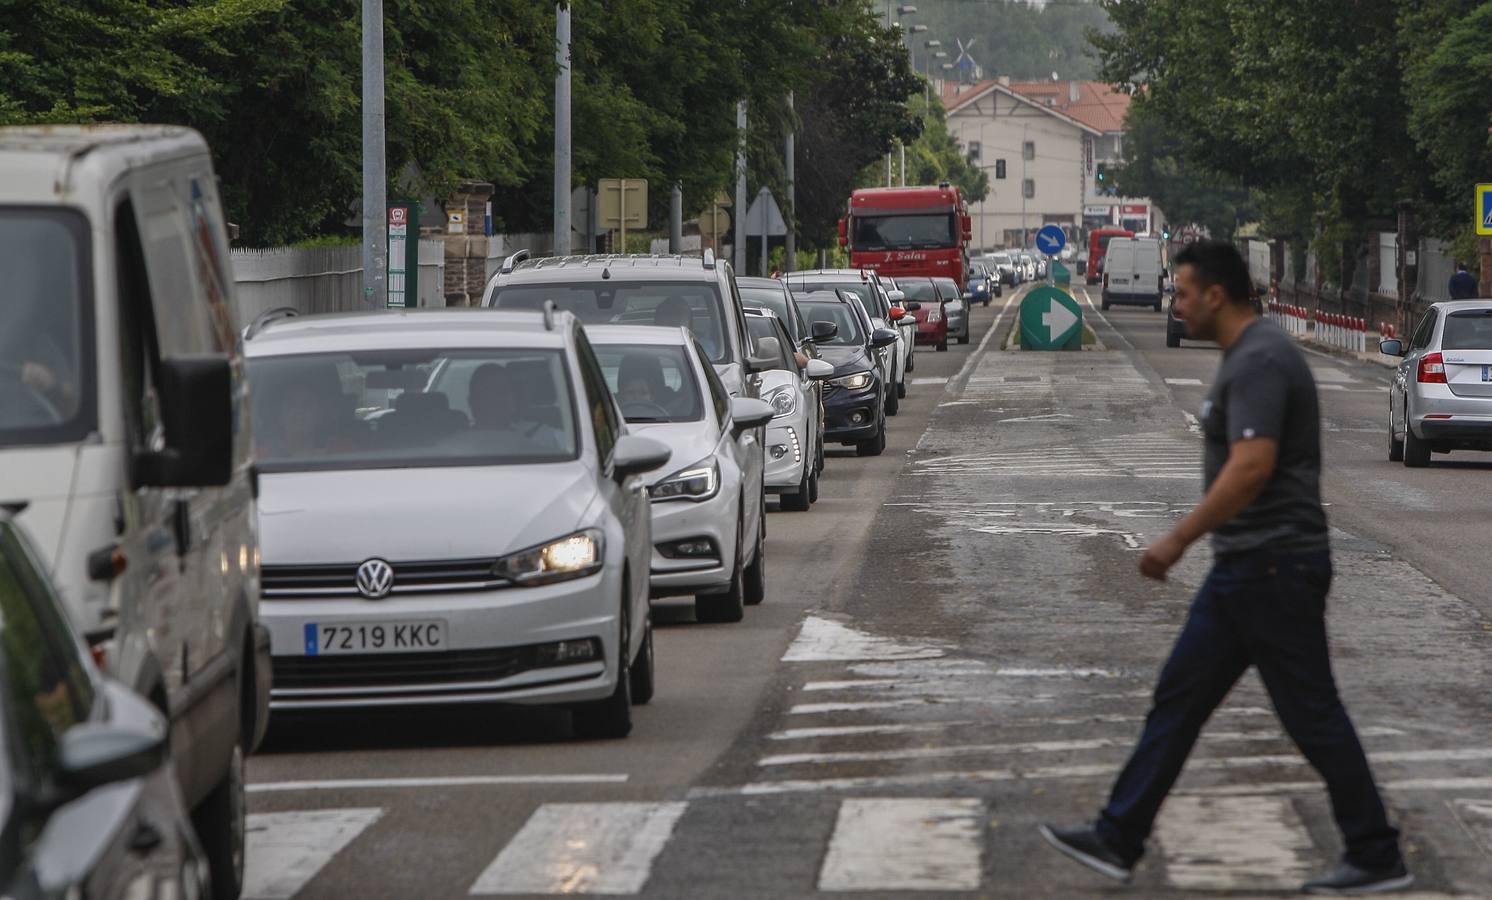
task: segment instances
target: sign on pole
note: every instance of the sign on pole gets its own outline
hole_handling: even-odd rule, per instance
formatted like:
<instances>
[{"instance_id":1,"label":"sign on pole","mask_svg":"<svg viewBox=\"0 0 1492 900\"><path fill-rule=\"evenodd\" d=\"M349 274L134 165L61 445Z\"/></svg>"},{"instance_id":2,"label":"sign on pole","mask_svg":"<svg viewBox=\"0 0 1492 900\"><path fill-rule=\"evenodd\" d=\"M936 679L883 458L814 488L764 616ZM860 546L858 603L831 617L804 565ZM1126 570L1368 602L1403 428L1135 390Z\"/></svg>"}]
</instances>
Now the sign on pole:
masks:
<instances>
[{"instance_id":1,"label":"sign on pole","mask_svg":"<svg viewBox=\"0 0 1492 900\"><path fill-rule=\"evenodd\" d=\"M411 204L389 205L387 212L387 241L388 255L386 308L393 309L419 307L418 289L419 206Z\"/></svg>"},{"instance_id":2,"label":"sign on pole","mask_svg":"<svg viewBox=\"0 0 1492 900\"><path fill-rule=\"evenodd\" d=\"M1020 342L1022 350L1082 350L1082 309L1072 297L1060 289L1049 286L1040 286L1028 293L1020 304Z\"/></svg>"},{"instance_id":3,"label":"sign on pole","mask_svg":"<svg viewBox=\"0 0 1492 900\"><path fill-rule=\"evenodd\" d=\"M605 229L620 229L621 252L625 253L626 232L629 227L638 230L648 228L648 183L646 179L599 179L598 184L598 222Z\"/></svg>"},{"instance_id":4,"label":"sign on pole","mask_svg":"<svg viewBox=\"0 0 1492 900\"><path fill-rule=\"evenodd\" d=\"M1478 184L1476 187L1477 235L1492 236L1492 184Z\"/></svg>"},{"instance_id":5,"label":"sign on pole","mask_svg":"<svg viewBox=\"0 0 1492 900\"><path fill-rule=\"evenodd\" d=\"M1066 236L1062 229L1053 223L1044 226L1038 231L1035 241L1037 250L1045 256L1055 256L1060 253L1066 242Z\"/></svg>"}]
</instances>

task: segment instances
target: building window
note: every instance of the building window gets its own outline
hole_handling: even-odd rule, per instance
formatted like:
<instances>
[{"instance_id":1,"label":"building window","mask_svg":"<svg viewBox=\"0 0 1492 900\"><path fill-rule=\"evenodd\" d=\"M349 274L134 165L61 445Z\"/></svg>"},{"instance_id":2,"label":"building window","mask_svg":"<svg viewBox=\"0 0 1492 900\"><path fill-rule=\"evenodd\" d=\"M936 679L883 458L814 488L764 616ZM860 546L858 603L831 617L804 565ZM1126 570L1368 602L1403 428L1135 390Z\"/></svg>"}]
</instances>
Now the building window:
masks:
<instances>
[{"instance_id":1,"label":"building window","mask_svg":"<svg viewBox=\"0 0 1492 900\"><path fill-rule=\"evenodd\" d=\"M1023 158L1028 161L1031 161L1035 159L1035 145L1033 141L1025 141L1023 144Z\"/></svg>"},{"instance_id":2,"label":"building window","mask_svg":"<svg viewBox=\"0 0 1492 900\"><path fill-rule=\"evenodd\" d=\"M1035 197L1035 184L1034 179L1027 178L1023 180L1023 196L1027 199L1031 199Z\"/></svg>"},{"instance_id":3,"label":"building window","mask_svg":"<svg viewBox=\"0 0 1492 900\"><path fill-rule=\"evenodd\" d=\"M995 175L996 179L1002 180L1006 178L1006 159L997 159L995 165Z\"/></svg>"},{"instance_id":4,"label":"building window","mask_svg":"<svg viewBox=\"0 0 1492 900\"><path fill-rule=\"evenodd\" d=\"M967 156L969 161L976 164L980 159L981 155L981 142L977 141L970 141L968 144Z\"/></svg>"}]
</instances>

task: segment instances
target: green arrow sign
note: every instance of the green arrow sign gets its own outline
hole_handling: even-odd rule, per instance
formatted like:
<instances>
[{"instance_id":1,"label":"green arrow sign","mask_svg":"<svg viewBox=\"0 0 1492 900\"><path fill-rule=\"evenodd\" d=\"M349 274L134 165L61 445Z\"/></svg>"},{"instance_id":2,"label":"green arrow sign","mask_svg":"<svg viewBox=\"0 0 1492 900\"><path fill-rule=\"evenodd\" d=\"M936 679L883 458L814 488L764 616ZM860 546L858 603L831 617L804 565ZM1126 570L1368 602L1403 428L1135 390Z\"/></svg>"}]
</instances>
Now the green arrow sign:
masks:
<instances>
[{"instance_id":1,"label":"green arrow sign","mask_svg":"<svg viewBox=\"0 0 1492 900\"><path fill-rule=\"evenodd\" d=\"M1062 285L1070 284L1071 278L1070 271L1060 262L1053 260L1050 265L1050 269L1052 280L1055 284Z\"/></svg>"},{"instance_id":2,"label":"green arrow sign","mask_svg":"<svg viewBox=\"0 0 1492 900\"><path fill-rule=\"evenodd\" d=\"M1049 286L1040 286L1028 293L1020 304L1020 342L1023 350L1080 350L1082 341L1082 311L1077 302L1062 290Z\"/></svg>"}]
</instances>

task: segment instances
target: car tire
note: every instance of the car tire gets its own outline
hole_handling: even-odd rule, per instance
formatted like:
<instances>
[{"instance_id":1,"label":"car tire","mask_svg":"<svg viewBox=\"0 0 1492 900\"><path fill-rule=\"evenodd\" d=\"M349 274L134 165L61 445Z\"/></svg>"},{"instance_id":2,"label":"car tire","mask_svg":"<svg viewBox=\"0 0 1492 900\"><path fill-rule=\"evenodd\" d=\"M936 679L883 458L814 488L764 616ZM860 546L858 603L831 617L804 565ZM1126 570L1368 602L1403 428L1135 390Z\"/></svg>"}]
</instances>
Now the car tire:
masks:
<instances>
[{"instance_id":1,"label":"car tire","mask_svg":"<svg viewBox=\"0 0 1492 900\"><path fill-rule=\"evenodd\" d=\"M630 670L630 698L633 705L646 705L655 695L655 658L653 627L650 611L644 625L645 631L643 643Z\"/></svg>"},{"instance_id":2,"label":"car tire","mask_svg":"<svg viewBox=\"0 0 1492 900\"><path fill-rule=\"evenodd\" d=\"M1111 308L1110 300L1109 302L1106 298L1101 300L1100 309L1103 311L1109 311Z\"/></svg>"},{"instance_id":3,"label":"car tire","mask_svg":"<svg viewBox=\"0 0 1492 900\"><path fill-rule=\"evenodd\" d=\"M936 345L936 352L946 352L948 349L948 343L945 338Z\"/></svg>"},{"instance_id":4,"label":"car tire","mask_svg":"<svg viewBox=\"0 0 1492 900\"><path fill-rule=\"evenodd\" d=\"M887 445L884 419L875 437L857 443L856 447L857 455L864 457L882 455Z\"/></svg>"},{"instance_id":5,"label":"car tire","mask_svg":"<svg viewBox=\"0 0 1492 900\"><path fill-rule=\"evenodd\" d=\"M761 604L766 598L765 534L766 530L765 505L763 501L754 555L752 561L743 572L744 590L744 604L752 606Z\"/></svg>"},{"instance_id":6,"label":"car tire","mask_svg":"<svg viewBox=\"0 0 1492 900\"><path fill-rule=\"evenodd\" d=\"M825 467L825 451L821 434L817 442L817 446L815 454L815 467L816 473L822 473ZM814 500L818 499L815 495ZM815 485L818 483L815 479Z\"/></svg>"},{"instance_id":7,"label":"car tire","mask_svg":"<svg viewBox=\"0 0 1492 900\"><path fill-rule=\"evenodd\" d=\"M1176 332L1168 330L1166 336L1166 346L1169 348L1179 348L1181 344L1181 336Z\"/></svg>"},{"instance_id":8,"label":"car tire","mask_svg":"<svg viewBox=\"0 0 1492 900\"><path fill-rule=\"evenodd\" d=\"M1413 434L1406 417L1406 426L1403 439L1403 462L1406 467L1418 468L1428 466L1431 455L1430 445Z\"/></svg>"},{"instance_id":9,"label":"car tire","mask_svg":"<svg viewBox=\"0 0 1492 900\"><path fill-rule=\"evenodd\" d=\"M913 351L908 354L905 370L903 374L903 380L906 374L909 374L915 370L915 341L913 347Z\"/></svg>"},{"instance_id":10,"label":"car tire","mask_svg":"<svg viewBox=\"0 0 1492 900\"><path fill-rule=\"evenodd\" d=\"M744 567L742 557L742 533L744 529L743 522L738 521L733 570L730 585L726 591L708 594L698 594L695 598L695 616L699 622L712 624L738 622L744 617Z\"/></svg>"},{"instance_id":11,"label":"car tire","mask_svg":"<svg viewBox=\"0 0 1492 900\"><path fill-rule=\"evenodd\" d=\"M819 487L820 475L818 471L813 471L809 484L809 502L810 506L818 501L819 495Z\"/></svg>"},{"instance_id":12,"label":"car tire","mask_svg":"<svg viewBox=\"0 0 1492 900\"><path fill-rule=\"evenodd\" d=\"M783 494L780 500L781 509L785 511L807 511L811 505L810 484L814 476L813 467L811 463L804 465L804 473L796 492Z\"/></svg>"},{"instance_id":13,"label":"car tire","mask_svg":"<svg viewBox=\"0 0 1492 900\"><path fill-rule=\"evenodd\" d=\"M193 824L209 867L212 897L234 900L240 896L244 880L247 824L243 749L240 742L235 742L227 773L192 814Z\"/></svg>"},{"instance_id":14,"label":"car tire","mask_svg":"<svg viewBox=\"0 0 1492 900\"><path fill-rule=\"evenodd\" d=\"M627 649L630 642L630 627L629 622L630 598L624 589L622 602L621 625L619 633L618 671L613 693L605 699L577 705L572 712L572 729L577 738L586 740L617 739L626 737L632 729L631 709L632 705L631 689L632 683L631 666Z\"/></svg>"},{"instance_id":15,"label":"car tire","mask_svg":"<svg viewBox=\"0 0 1492 900\"><path fill-rule=\"evenodd\" d=\"M901 384L897 384L895 388L887 392L884 408L886 415L891 416L897 415L899 410L899 402L904 390Z\"/></svg>"},{"instance_id":16,"label":"car tire","mask_svg":"<svg viewBox=\"0 0 1492 900\"><path fill-rule=\"evenodd\" d=\"M966 331L957 338L959 344L963 345L967 345L970 341L970 334Z\"/></svg>"},{"instance_id":17,"label":"car tire","mask_svg":"<svg viewBox=\"0 0 1492 900\"><path fill-rule=\"evenodd\" d=\"M1161 301L1157 300L1152 307L1154 312L1163 312L1163 305Z\"/></svg>"}]
</instances>

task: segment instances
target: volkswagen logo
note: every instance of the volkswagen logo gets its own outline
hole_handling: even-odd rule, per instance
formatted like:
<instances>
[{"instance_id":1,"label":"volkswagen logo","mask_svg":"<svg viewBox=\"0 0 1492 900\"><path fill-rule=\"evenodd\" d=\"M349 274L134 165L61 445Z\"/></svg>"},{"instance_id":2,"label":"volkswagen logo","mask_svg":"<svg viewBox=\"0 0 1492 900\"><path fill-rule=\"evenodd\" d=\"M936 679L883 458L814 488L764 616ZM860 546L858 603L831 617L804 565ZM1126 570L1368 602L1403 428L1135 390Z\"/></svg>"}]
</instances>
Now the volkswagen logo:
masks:
<instances>
[{"instance_id":1,"label":"volkswagen logo","mask_svg":"<svg viewBox=\"0 0 1492 900\"><path fill-rule=\"evenodd\" d=\"M380 599L390 594L394 581L394 572L392 566L384 560L375 558L366 561L359 566L356 573L356 584L360 594L369 599Z\"/></svg>"}]
</instances>

